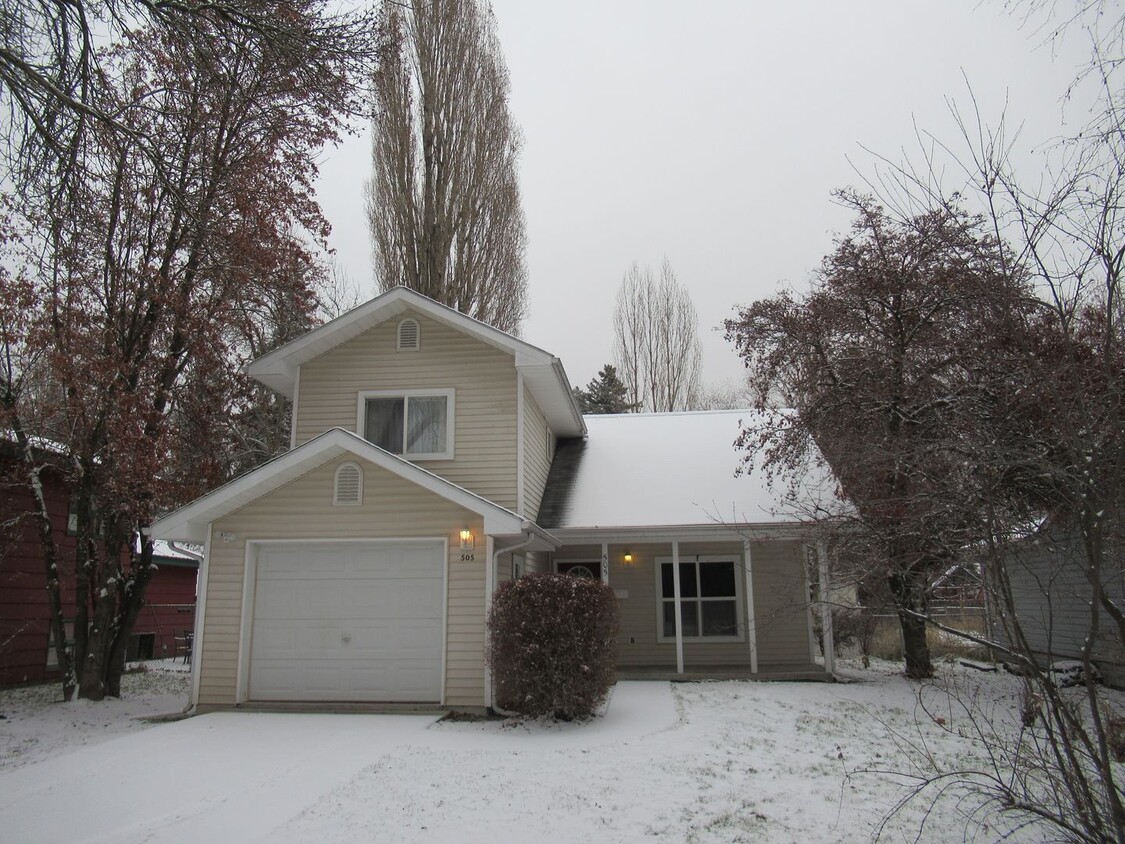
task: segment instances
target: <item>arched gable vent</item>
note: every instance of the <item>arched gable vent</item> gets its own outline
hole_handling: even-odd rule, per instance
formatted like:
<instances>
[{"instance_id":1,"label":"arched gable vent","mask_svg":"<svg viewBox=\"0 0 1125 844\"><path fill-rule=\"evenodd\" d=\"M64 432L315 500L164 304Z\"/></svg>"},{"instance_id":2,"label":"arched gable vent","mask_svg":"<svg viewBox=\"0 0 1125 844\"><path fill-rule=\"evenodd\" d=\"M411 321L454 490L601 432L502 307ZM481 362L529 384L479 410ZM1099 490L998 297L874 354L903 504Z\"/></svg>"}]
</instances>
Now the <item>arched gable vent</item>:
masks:
<instances>
[{"instance_id":1,"label":"arched gable vent","mask_svg":"<svg viewBox=\"0 0 1125 844\"><path fill-rule=\"evenodd\" d=\"M335 475L334 505L362 505L363 478L362 471L357 464L349 462L341 465L337 468Z\"/></svg>"},{"instance_id":2,"label":"arched gable vent","mask_svg":"<svg viewBox=\"0 0 1125 844\"><path fill-rule=\"evenodd\" d=\"M398 338L397 349L400 351L417 351L420 347L420 331L418 321L412 318L408 318L401 321L398 325Z\"/></svg>"}]
</instances>

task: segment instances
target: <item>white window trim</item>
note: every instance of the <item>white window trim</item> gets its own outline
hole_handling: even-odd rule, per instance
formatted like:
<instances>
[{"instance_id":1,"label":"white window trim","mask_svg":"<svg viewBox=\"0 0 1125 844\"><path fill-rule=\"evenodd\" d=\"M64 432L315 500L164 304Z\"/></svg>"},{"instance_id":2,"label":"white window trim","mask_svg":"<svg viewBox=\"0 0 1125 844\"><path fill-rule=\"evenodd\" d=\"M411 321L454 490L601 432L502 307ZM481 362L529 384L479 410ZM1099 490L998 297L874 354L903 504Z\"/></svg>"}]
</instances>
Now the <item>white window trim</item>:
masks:
<instances>
[{"instance_id":1,"label":"white window trim","mask_svg":"<svg viewBox=\"0 0 1125 844\"><path fill-rule=\"evenodd\" d=\"M429 389L394 390L377 390L359 391L357 401L357 414L356 433L363 438L365 434L365 419L366 403L368 399L387 398L405 398L409 404L409 398L444 396L446 400L447 415L446 424L447 439L445 451L430 453L404 453L398 456L411 461L442 460L453 460L455 452L455 388L435 388Z\"/></svg>"},{"instance_id":2,"label":"white window trim","mask_svg":"<svg viewBox=\"0 0 1125 844\"><path fill-rule=\"evenodd\" d=\"M353 461L348 461L338 466L334 474L333 493L333 506L361 506L363 502L364 482L364 475L362 467L357 463ZM339 497L339 478L342 471L349 468L354 468L358 473L358 493L357 500L351 501L341 501Z\"/></svg>"},{"instance_id":3,"label":"white window trim","mask_svg":"<svg viewBox=\"0 0 1125 844\"><path fill-rule=\"evenodd\" d=\"M726 643L745 642L745 608L739 574L742 564L741 554L705 555L679 554L679 563L733 562L735 569L734 576L736 621L740 634L733 636L682 636L683 641L695 643ZM656 631L658 643L676 643L675 635L665 636L663 630L663 605L667 600L662 595L661 567L664 563L673 564L673 556L656 557L654 566L656 606L657 604ZM732 601L730 597L716 598L689 598L685 599L681 596L681 602L712 601Z\"/></svg>"}]
</instances>

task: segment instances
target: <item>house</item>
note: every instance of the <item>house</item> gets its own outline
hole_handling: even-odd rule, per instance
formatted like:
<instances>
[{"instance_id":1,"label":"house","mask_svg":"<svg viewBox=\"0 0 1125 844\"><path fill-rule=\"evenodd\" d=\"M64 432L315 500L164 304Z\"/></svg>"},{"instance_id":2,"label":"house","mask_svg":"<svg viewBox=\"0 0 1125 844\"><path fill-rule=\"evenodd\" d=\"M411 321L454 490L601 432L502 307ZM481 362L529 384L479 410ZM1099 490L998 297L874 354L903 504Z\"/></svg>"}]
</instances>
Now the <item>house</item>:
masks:
<instances>
[{"instance_id":1,"label":"house","mask_svg":"<svg viewBox=\"0 0 1125 844\"><path fill-rule=\"evenodd\" d=\"M33 506L30 491L16 476L17 467L11 444L0 440L0 461L9 480L0 485L0 686L51 680L58 676L56 656L51 636L45 565L36 525L32 518ZM135 623L127 654L130 659L170 657L182 652L186 641L185 632L194 629L198 556L159 542L153 553L158 568L147 586L146 603ZM48 458L41 476L45 499L55 527L54 540L63 564L60 588L67 629L71 629L75 612L75 578L73 562L77 545L70 517L70 492L64 473L52 467Z\"/></svg>"},{"instance_id":2,"label":"house","mask_svg":"<svg viewBox=\"0 0 1125 844\"><path fill-rule=\"evenodd\" d=\"M1088 644L1091 658L1108 684L1125 689L1125 646L1120 637L1115 622L1103 608L1095 615L1091 613L1092 589L1081 536L1059 525L1048 524L1038 533L1013 543L1004 561L1014 614L1024 638L1043 666L1059 661L1079 660ZM1125 606L1125 561L1107 547L1100 579L1101 590L1119 607ZM1001 613L994 613L994 634L1000 642L1012 641L1012 631L1006 630L999 620ZM1114 547L1121 548L1119 539Z\"/></svg>"},{"instance_id":3,"label":"house","mask_svg":"<svg viewBox=\"0 0 1125 844\"><path fill-rule=\"evenodd\" d=\"M292 450L155 522L153 537L204 544L193 688L195 711L264 703L419 702L463 709L487 709L493 701L485 654L485 623L492 592L504 579L547 570L602 578L616 591L622 609L621 670L668 676L718 675L724 672L826 678L825 669L816 665L805 568L807 538L793 519L777 515L774 500L757 476L735 478L738 412L582 418L561 361L546 352L404 288L397 287L249 364L248 374L293 400Z\"/></svg>"}]
</instances>

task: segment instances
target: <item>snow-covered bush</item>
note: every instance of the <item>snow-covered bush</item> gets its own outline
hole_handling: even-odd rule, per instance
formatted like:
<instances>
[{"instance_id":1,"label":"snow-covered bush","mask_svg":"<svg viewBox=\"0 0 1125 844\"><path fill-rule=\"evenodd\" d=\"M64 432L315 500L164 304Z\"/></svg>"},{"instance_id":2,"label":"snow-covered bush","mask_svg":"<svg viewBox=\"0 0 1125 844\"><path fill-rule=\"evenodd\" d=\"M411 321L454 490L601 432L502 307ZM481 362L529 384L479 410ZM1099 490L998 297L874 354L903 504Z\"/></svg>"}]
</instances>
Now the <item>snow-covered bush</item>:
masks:
<instances>
[{"instance_id":1,"label":"snow-covered bush","mask_svg":"<svg viewBox=\"0 0 1125 844\"><path fill-rule=\"evenodd\" d=\"M606 696L615 679L615 671L619 610L613 590L599 581L568 575L544 574L524 577L502 585L496 592L489 618L489 663L493 672L497 704L502 708L533 716L552 716L565 721L590 716Z\"/></svg>"}]
</instances>

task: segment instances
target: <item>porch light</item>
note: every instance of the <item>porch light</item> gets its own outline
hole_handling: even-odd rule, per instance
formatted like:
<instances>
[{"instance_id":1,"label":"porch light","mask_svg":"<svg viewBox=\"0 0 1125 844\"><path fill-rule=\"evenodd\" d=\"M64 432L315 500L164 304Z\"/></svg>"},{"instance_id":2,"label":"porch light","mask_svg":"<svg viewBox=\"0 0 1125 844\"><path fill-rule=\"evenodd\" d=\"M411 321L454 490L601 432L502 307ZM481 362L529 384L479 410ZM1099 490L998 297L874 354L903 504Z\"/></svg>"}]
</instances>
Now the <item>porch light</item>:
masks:
<instances>
[{"instance_id":1,"label":"porch light","mask_svg":"<svg viewBox=\"0 0 1125 844\"><path fill-rule=\"evenodd\" d=\"M472 551L475 545L473 533L467 526L460 531L460 548L463 553Z\"/></svg>"},{"instance_id":2,"label":"porch light","mask_svg":"<svg viewBox=\"0 0 1125 844\"><path fill-rule=\"evenodd\" d=\"M634 560L633 556L630 551L626 550L623 556L623 562L625 566L632 566Z\"/></svg>"}]
</instances>

